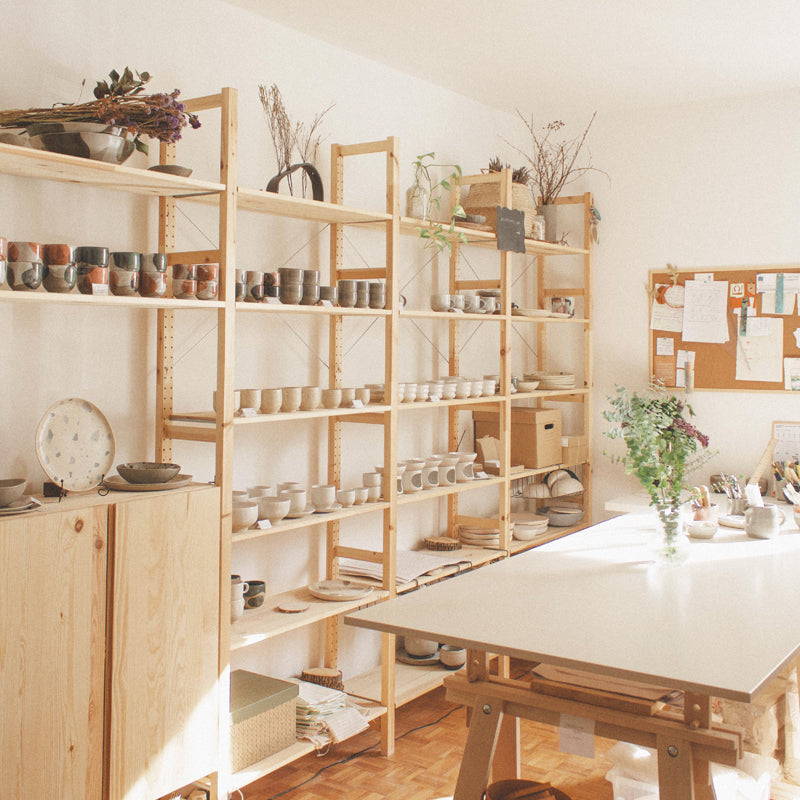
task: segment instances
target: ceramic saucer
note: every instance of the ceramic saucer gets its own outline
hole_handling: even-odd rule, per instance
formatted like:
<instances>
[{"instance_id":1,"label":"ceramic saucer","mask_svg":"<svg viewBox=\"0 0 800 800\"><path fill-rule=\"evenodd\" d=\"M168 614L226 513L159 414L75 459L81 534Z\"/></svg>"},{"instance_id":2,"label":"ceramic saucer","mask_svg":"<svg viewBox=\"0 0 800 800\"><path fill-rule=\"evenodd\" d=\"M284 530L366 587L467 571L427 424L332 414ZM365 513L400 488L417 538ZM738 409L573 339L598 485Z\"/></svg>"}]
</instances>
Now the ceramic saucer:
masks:
<instances>
[{"instance_id":1,"label":"ceramic saucer","mask_svg":"<svg viewBox=\"0 0 800 800\"><path fill-rule=\"evenodd\" d=\"M314 513L315 509L312 505L308 505L303 511L299 512L291 512L286 515L285 519L296 519L304 517Z\"/></svg>"},{"instance_id":2,"label":"ceramic saucer","mask_svg":"<svg viewBox=\"0 0 800 800\"><path fill-rule=\"evenodd\" d=\"M103 482L108 488L119 491L159 491L180 488L189 485L192 481L192 475L180 474L168 481L159 483L146 483L138 484L130 483L119 475L112 475L105 478Z\"/></svg>"},{"instance_id":3,"label":"ceramic saucer","mask_svg":"<svg viewBox=\"0 0 800 800\"><path fill-rule=\"evenodd\" d=\"M336 503L331 506L324 508L319 509L315 509L315 513L329 513L341 509L342 505L340 503Z\"/></svg>"},{"instance_id":4,"label":"ceramic saucer","mask_svg":"<svg viewBox=\"0 0 800 800\"><path fill-rule=\"evenodd\" d=\"M8 516L20 514L38 508L43 504L38 500L31 496L24 495L0 509L0 516Z\"/></svg>"},{"instance_id":5,"label":"ceramic saucer","mask_svg":"<svg viewBox=\"0 0 800 800\"><path fill-rule=\"evenodd\" d=\"M373 592L373 588L368 586L345 580L324 580L309 585L308 589L315 598L330 601L348 601L357 600L367 596Z\"/></svg>"}]
</instances>

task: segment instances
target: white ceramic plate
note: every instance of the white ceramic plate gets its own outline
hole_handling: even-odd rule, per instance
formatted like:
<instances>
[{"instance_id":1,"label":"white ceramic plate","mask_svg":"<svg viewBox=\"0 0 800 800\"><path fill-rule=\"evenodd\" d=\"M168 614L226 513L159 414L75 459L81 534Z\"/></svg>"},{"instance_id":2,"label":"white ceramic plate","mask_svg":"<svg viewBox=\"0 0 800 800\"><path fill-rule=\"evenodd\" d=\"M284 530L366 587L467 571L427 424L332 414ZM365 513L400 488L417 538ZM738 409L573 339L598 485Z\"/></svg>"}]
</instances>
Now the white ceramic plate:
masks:
<instances>
[{"instance_id":1,"label":"white ceramic plate","mask_svg":"<svg viewBox=\"0 0 800 800\"><path fill-rule=\"evenodd\" d=\"M104 481L105 485L113 490L124 491L157 491L174 489L186 486L192 482L192 475L179 474L170 480L165 482L158 483L136 484L130 483L118 475L114 475L107 477Z\"/></svg>"},{"instance_id":2,"label":"white ceramic plate","mask_svg":"<svg viewBox=\"0 0 800 800\"><path fill-rule=\"evenodd\" d=\"M740 529L744 529L745 525L745 519L744 515L725 515L719 517L719 525L726 527Z\"/></svg>"},{"instance_id":3,"label":"white ceramic plate","mask_svg":"<svg viewBox=\"0 0 800 800\"><path fill-rule=\"evenodd\" d=\"M9 516L21 514L35 509L40 507L42 503L33 497L24 495L23 496L4 507L0 508L0 516Z\"/></svg>"},{"instance_id":4,"label":"white ceramic plate","mask_svg":"<svg viewBox=\"0 0 800 800\"><path fill-rule=\"evenodd\" d=\"M286 515L285 519L298 519L309 515L315 512L313 505L308 505L303 511L299 512L291 512Z\"/></svg>"},{"instance_id":5,"label":"white ceramic plate","mask_svg":"<svg viewBox=\"0 0 800 800\"><path fill-rule=\"evenodd\" d=\"M310 584L308 588L311 594L318 599L330 601L344 601L357 600L367 596L373 592L373 588L345 580L325 580Z\"/></svg>"},{"instance_id":6,"label":"white ceramic plate","mask_svg":"<svg viewBox=\"0 0 800 800\"><path fill-rule=\"evenodd\" d=\"M325 513L330 513L339 510L343 507L340 503L336 503L331 506L326 508L320 509L314 509L314 512L322 514Z\"/></svg>"},{"instance_id":7,"label":"white ceramic plate","mask_svg":"<svg viewBox=\"0 0 800 800\"><path fill-rule=\"evenodd\" d=\"M109 422L100 410L91 402L78 398L69 398L54 404L41 419L36 432L36 454L42 468L51 481L67 490L74 491L84 491L98 486L105 475L108 475L114 461L115 443Z\"/></svg>"}]
</instances>

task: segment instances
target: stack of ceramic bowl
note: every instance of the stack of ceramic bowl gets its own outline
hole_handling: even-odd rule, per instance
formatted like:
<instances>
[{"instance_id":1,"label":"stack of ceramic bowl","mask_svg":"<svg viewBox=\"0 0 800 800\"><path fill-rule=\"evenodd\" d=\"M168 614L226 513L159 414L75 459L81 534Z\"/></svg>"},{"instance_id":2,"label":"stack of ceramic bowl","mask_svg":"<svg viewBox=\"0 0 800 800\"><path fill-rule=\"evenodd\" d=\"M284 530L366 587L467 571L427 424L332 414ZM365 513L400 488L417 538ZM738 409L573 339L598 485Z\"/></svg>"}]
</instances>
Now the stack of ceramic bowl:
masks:
<instances>
[{"instance_id":1,"label":"stack of ceramic bowl","mask_svg":"<svg viewBox=\"0 0 800 800\"><path fill-rule=\"evenodd\" d=\"M43 245L39 243L16 241L10 241L8 249L7 278L9 286L14 290L21 291L32 291L38 289L42 282L44 271L44 266L42 258L43 250Z\"/></svg>"},{"instance_id":2,"label":"stack of ceramic bowl","mask_svg":"<svg viewBox=\"0 0 800 800\"><path fill-rule=\"evenodd\" d=\"M43 285L48 292L65 293L73 289L77 281L77 271L74 259L74 248L67 244L45 244L43 253L44 265Z\"/></svg>"},{"instance_id":3,"label":"stack of ceramic bowl","mask_svg":"<svg viewBox=\"0 0 800 800\"><path fill-rule=\"evenodd\" d=\"M386 302L386 286L384 281L377 281L369 282L368 293L369 291L369 307L373 309L381 309L385 308Z\"/></svg>"},{"instance_id":4,"label":"stack of ceramic bowl","mask_svg":"<svg viewBox=\"0 0 800 800\"><path fill-rule=\"evenodd\" d=\"M376 403L383 403L385 395L385 385L381 383L379 384L365 384L365 388L370 391L370 401Z\"/></svg>"},{"instance_id":5,"label":"stack of ceramic bowl","mask_svg":"<svg viewBox=\"0 0 800 800\"><path fill-rule=\"evenodd\" d=\"M303 276L303 270L294 268L282 267L278 269L279 275L279 298L281 303L297 305L302 301L304 293Z\"/></svg>"},{"instance_id":6,"label":"stack of ceramic bowl","mask_svg":"<svg viewBox=\"0 0 800 800\"><path fill-rule=\"evenodd\" d=\"M77 288L83 294L108 294L108 272L109 252L108 248L91 246L78 246L75 251L75 258L77 269Z\"/></svg>"},{"instance_id":7,"label":"stack of ceramic bowl","mask_svg":"<svg viewBox=\"0 0 800 800\"><path fill-rule=\"evenodd\" d=\"M319 301L320 297L319 276L319 270L302 270L302 296L300 302L303 305L316 305Z\"/></svg>"},{"instance_id":8,"label":"stack of ceramic bowl","mask_svg":"<svg viewBox=\"0 0 800 800\"><path fill-rule=\"evenodd\" d=\"M549 520L547 516L529 512L515 512L510 515L510 519L513 524L513 538L522 541L530 541L546 532L549 522Z\"/></svg>"},{"instance_id":9,"label":"stack of ceramic bowl","mask_svg":"<svg viewBox=\"0 0 800 800\"><path fill-rule=\"evenodd\" d=\"M191 264L175 264L172 269L172 294L175 299L194 299L197 292L197 265Z\"/></svg>"},{"instance_id":10,"label":"stack of ceramic bowl","mask_svg":"<svg viewBox=\"0 0 800 800\"><path fill-rule=\"evenodd\" d=\"M492 529L460 525L458 529L459 531L459 539L463 545L478 547L498 547L500 543L500 534L498 529Z\"/></svg>"},{"instance_id":11,"label":"stack of ceramic bowl","mask_svg":"<svg viewBox=\"0 0 800 800\"><path fill-rule=\"evenodd\" d=\"M139 294L143 297L162 297L166 294L167 284L166 278L167 262L167 256L163 253L148 253L141 256L141 267L139 279Z\"/></svg>"},{"instance_id":12,"label":"stack of ceramic bowl","mask_svg":"<svg viewBox=\"0 0 800 800\"><path fill-rule=\"evenodd\" d=\"M548 517L550 525L558 527L567 527L578 524L583 518L585 512L580 505L563 501L558 501L549 506L540 508L540 512Z\"/></svg>"},{"instance_id":13,"label":"stack of ceramic bowl","mask_svg":"<svg viewBox=\"0 0 800 800\"><path fill-rule=\"evenodd\" d=\"M525 381L539 381L537 389L546 390L560 390L571 389L575 387L575 375L570 373L533 372L535 373L526 373L524 376Z\"/></svg>"},{"instance_id":14,"label":"stack of ceramic bowl","mask_svg":"<svg viewBox=\"0 0 800 800\"><path fill-rule=\"evenodd\" d=\"M333 286L319 286L319 298L320 302L327 302L333 305L337 305L338 298L337 287Z\"/></svg>"},{"instance_id":15,"label":"stack of ceramic bowl","mask_svg":"<svg viewBox=\"0 0 800 800\"><path fill-rule=\"evenodd\" d=\"M357 281L352 279L340 279L337 283L338 304L342 307L352 308L356 306L357 296Z\"/></svg>"},{"instance_id":16,"label":"stack of ceramic bowl","mask_svg":"<svg viewBox=\"0 0 800 800\"><path fill-rule=\"evenodd\" d=\"M196 295L199 300L215 300L218 295L218 287L219 265L215 263L197 264L197 288Z\"/></svg>"},{"instance_id":17,"label":"stack of ceramic bowl","mask_svg":"<svg viewBox=\"0 0 800 800\"><path fill-rule=\"evenodd\" d=\"M366 308L370 307L370 282L367 280L356 280L356 297L355 308Z\"/></svg>"},{"instance_id":18,"label":"stack of ceramic bowl","mask_svg":"<svg viewBox=\"0 0 800 800\"><path fill-rule=\"evenodd\" d=\"M134 296L139 288L141 264L141 254L137 252L125 251L115 251L110 254L109 261L110 267L109 282L111 293L116 296Z\"/></svg>"}]
</instances>

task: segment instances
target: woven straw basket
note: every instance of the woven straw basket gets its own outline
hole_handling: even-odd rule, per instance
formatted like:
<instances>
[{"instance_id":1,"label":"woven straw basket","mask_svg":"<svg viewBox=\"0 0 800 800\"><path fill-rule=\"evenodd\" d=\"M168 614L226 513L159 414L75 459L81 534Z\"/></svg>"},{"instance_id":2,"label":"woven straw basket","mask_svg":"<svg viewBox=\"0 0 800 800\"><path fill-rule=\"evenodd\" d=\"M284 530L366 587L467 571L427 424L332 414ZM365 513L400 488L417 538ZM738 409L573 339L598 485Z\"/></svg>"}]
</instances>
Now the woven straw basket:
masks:
<instances>
[{"instance_id":1,"label":"woven straw basket","mask_svg":"<svg viewBox=\"0 0 800 800\"><path fill-rule=\"evenodd\" d=\"M463 206L467 214L477 214L485 216L487 223L496 230L496 208L500 203L500 188L498 184L480 183L470 186L468 194ZM537 214L527 187L521 184L512 184L512 208L525 211L525 236L530 237L532 233L533 217Z\"/></svg>"}]
</instances>

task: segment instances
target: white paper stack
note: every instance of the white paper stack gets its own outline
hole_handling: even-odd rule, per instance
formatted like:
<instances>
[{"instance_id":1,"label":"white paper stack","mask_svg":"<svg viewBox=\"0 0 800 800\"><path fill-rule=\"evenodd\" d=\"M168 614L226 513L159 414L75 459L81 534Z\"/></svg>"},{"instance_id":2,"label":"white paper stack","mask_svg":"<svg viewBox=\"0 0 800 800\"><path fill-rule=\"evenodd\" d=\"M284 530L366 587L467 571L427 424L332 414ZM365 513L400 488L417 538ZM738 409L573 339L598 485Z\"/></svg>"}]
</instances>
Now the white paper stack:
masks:
<instances>
[{"instance_id":1,"label":"white paper stack","mask_svg":"<svg viewBox=\"0 0 800 800\"><path fill-rule=\"evenodd\" d=\"M351 700L346 693L305 681L298 681L299 691L296 706L296 737L310 739L318 748L328 743L342 741L366 729L368 725L366 716Z\"/></svg>"}]
</instances>

